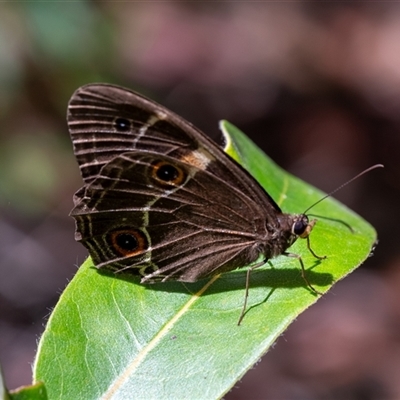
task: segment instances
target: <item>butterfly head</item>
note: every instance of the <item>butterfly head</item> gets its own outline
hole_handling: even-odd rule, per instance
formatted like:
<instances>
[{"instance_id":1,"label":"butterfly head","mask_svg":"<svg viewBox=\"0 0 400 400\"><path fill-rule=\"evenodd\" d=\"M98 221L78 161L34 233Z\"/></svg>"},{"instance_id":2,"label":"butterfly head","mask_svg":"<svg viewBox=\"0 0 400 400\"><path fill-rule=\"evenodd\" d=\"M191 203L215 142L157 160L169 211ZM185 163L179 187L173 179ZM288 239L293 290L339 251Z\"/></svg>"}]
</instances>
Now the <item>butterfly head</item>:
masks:
<instances>
[{"instance_id":1,"label":"butterfly head","mask_svg":"<svg viewBox=\"0 0 400 400\"><path fill-rule=\"evenodd\" d=\"M282 213L277 218L279 225L273 240L274 244L272 251L269 255L269 257L275 257L283 253L299 238L306 239L309 248L309 236L317 220L315 219L310 221L307 215L303 213L301 214L288 214Z\"/></svg>"}]
</instances>

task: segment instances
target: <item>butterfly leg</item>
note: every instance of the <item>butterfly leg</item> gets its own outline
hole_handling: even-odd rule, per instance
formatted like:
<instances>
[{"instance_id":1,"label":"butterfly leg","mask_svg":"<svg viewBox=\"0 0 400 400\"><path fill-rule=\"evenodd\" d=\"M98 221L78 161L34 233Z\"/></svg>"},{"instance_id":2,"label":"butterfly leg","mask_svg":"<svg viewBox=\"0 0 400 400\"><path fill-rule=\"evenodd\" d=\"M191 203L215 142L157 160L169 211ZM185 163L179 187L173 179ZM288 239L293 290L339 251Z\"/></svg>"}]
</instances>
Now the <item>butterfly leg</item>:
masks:
<instances>
[{"instance_id":1,"label":"butterfly leg","mask_svg":"<svg viewBox=\"0 0 400 400\"><path fill-rule=\"evenodd\" d=\"M306 237L307 243L307 247L311 254L316 258L322 260L322 259L326 259L328 257L326 256L318 256L312 249L310 244L310 240L309 236Z\"/></svg>"},{"instance_id":2,"label":"butterfly leg","mask_svg":"<svg viewBox=\"0 0 400 400\"><path fill-rule=\"evenodd\" d=\"M314 288L312 284L309 281L306 275L306 272L303 261L300 255L292 253L287 253L286 251L283 255L294 258L298 259L299 262L301 267L301 274L304 281L305 281L307 285L315 294L322 295L323 293ZM319 258L320 260L320 256L315 258ZM327 257L323 257L321 258L325 258Z\"/></svg>"},{"instance_id":3,"label":"butterfly leg","mask_svg":"<svg viewBox=\"0 0 400 400\"><path fill-rule=\"evenodd\" d=\"M241 323L243 319L246 312L248 296L249 292L250 276L251 272L255 269L265 264L266 260L264 260L252 266L247 269L246 276L245 296L243 305L242 309L237 325L239 326Z\"/></svg>"}]
</instances>

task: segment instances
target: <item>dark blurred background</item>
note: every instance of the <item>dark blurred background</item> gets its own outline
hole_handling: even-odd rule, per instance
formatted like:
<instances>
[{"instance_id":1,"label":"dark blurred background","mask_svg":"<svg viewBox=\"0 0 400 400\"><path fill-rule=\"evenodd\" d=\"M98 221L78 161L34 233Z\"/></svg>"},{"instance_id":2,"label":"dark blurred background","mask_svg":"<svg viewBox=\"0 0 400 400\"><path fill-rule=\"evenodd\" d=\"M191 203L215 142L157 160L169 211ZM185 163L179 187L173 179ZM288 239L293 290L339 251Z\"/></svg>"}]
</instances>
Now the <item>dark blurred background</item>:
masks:
<instances>
[{"instance_id":1,"label":"dark blurred background","mask_svg":"<svg viewBox=\"0 0 400 400\"><path fill-rule=\"evenodd\" d=\"M141 92L177 112L214 137L218 138L218 119L227 119L242 129L280 165L294 174L326 191L330 191L363 169L377 162L385 163L386 169L372 172L338 193L337 197L376 227L380 240L374 256L300 317L256 367L225 397L229 400L253 399L400 399L400 266L398 201L400 189L400 5L384 3L248 2L75 2L9 2L0 4L0 357L8 388L31 383L31 367L37 343L52 307L86 255L82 246L74 242L74 223L67 215L72 207L72 194L82 185L65 122L67 101L76 88L91 81L120 84Z\"/></svg>"}]
</instances>

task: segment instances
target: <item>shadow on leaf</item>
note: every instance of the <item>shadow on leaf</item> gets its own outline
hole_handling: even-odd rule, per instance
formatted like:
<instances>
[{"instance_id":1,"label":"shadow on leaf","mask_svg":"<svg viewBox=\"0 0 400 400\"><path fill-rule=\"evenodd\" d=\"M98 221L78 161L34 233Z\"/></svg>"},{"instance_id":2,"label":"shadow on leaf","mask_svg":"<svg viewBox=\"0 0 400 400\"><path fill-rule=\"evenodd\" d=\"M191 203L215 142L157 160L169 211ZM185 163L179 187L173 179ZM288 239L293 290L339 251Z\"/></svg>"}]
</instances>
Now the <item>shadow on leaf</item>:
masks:
<instances>
[{"instance_id":1,"label":"shadow on leaf","mask_svg":"<svg viewBox=\"0 0 400 400\"><path fill-rule=\"evenodd\" d=\"M275 289L284 288L294 288L303 287L309 290L298 268L272 268L270 269L257 269L252 272L250 278L250 289L253 287L263 287ZM138 285L143 285L149 290L169 292L174 293L185 293L192 294L196 293L209 282L209 278L203 279L197 282L185 282L169 281L150 284L140 284L140 278L129 274L115 274L114 272L106 270L96 270L100 274L114 279L118 279ZM246 281L246 269L241 269L222 274L202 295L208 295L212 294L245 289ZM311 269L317 265L314 265L306 271L307 277L310 283L319 287L323 287L332 284L333 278L332 274L316 272ZM319 262L314 263L319 265Z\"/></svg>"}]
</instances>

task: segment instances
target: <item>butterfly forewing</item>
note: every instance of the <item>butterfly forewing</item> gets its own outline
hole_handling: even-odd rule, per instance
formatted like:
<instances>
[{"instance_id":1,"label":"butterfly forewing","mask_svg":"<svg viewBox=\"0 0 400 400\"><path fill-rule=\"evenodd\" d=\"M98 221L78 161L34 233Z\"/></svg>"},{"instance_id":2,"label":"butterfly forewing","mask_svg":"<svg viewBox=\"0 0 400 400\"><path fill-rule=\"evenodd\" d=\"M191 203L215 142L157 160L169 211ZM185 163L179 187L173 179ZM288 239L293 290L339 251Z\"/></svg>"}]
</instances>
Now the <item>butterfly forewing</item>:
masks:
<instances>
[{"instance_id":1,"label":"butterfly forewing","mask_svg":"<svg viewBox=\"0 0 400 400\"><path fill-rule=\"evenodd\" d=\"M67 121L74 148L74 152L81 170L82 177L86 184L94 179L104 165L115 157L128 151L139 150L151 151L181 159L195 151L200 152L198 158L204 157L207 161L218 160L218 164L224 164L229 172L230 176L234 178L233 185L245 192L249 192L251 197L256 199L262 205L270 206L280 211L273 199L261 188L255 180L203 133L188 122L160 105L130 90L109 84L89 84L78 89L73 95L69 103ZM118 128L120 119L128 121L129 129L122 131ZM210 164L210 169L216 164Z\"/></svg>"},{"instance_id":2,"label":"butterfly forewing","mask_svg":"<svg viewBox=\"0 0 400 400\"><path fill-rule=\"evenodd\" d=\"M178 156L196 149L198 144L193 136L184 131L174 120L174 116L163 108L155 103L133 92L114 86L113 85L88 85L78 89L72 97L68 109L68 124L74 146L74 151L81 169L82 177L86 183L94 179L104 165L116 156L135 149L152 151Z\"/></svg>"}]
</instances>

